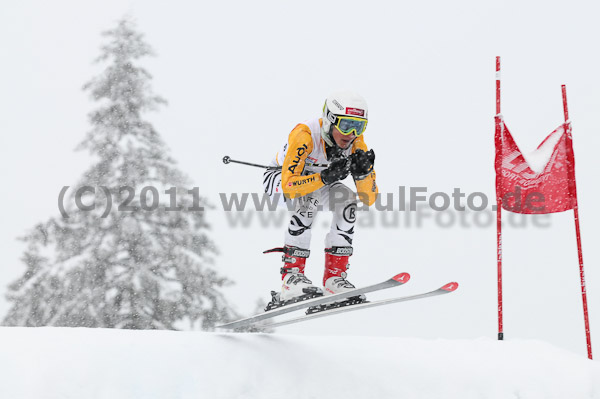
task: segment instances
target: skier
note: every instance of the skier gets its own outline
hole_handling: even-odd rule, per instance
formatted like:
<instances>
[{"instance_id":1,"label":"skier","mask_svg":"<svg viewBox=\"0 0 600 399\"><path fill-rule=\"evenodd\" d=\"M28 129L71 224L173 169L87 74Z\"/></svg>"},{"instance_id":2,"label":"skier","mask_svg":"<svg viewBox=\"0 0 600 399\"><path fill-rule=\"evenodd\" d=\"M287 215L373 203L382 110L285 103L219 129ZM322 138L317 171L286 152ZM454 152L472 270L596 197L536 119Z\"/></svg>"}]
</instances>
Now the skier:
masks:
<instances>
[{"instance_id":1,"label":"skier","mask_svg":"<svg viewBox=\"0 0 600 399\"><path fill-rule=\"evenodd\" d=\"M336 92L326 99L321 118L310 119L297 125L290 133L287 142L271 162L271 166L281 166L280 170L266 170L264 177L265 192L270 196L284 194L283 201L293 200L295 208L286 230L283 248L276 248L265 252L283 252L282 287L279 299L282 303L322 295L324 290L325 295L348 291L355 288L347 279L348 261L353 252L353 235L356 218L357 198L368 206L374 204L378 191L375 172L373 168L375 157L373 150L368 150L363 137L368 121L368 111L366 101L358 94L351 92ZM325 269L323 279L323 289L314 285L304 274L305 264L310 252L311 228L319 210L331 210L333 217L330 230L325 239ZM349 174L354 178L357 194L342 182Z\"/></svg>"}]
</instances>

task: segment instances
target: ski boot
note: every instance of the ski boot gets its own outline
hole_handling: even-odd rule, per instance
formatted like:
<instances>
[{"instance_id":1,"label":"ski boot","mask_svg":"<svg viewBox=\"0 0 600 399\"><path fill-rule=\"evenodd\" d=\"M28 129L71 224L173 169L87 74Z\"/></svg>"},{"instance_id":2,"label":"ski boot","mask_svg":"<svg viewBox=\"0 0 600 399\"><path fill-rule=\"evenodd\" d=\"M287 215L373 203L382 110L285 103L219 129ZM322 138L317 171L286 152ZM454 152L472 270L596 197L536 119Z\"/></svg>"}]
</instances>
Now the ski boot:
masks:
<instances>
[{"instance_id":1,"label":"ski boot","mask_svg":"<svg viewBox=\"0 0 600 399\"><path fill-rule=\"evenodd\" d=\"M267 304L266 311L293 303L294 303L324 295L322 289L314 285L304 274L305 264L310 252L309 250L299 248L286 245L284 248L276 248L264 252L264 253L277 252L284 252L282 259L284 264L280 271L282 275L282 288L280 293L271 291L272 301Z\"/></svg>"},{"instance_id":2,"label":"ski boot","mask_svg":"<svg viewBox=\"0 0 600 399\"><path fill-rule=\"evenodd\" d=\"M352 253L352 247L332 247L325 250L325 271L323 279L323 283L325 295L331 295L354 290L356 287L346 279L349 266L348 260ZM307 314L339 307L352 305L366 302L365 294L352 297L343 300L330 303L309 308Z\"/></svg>"}]
</instances>

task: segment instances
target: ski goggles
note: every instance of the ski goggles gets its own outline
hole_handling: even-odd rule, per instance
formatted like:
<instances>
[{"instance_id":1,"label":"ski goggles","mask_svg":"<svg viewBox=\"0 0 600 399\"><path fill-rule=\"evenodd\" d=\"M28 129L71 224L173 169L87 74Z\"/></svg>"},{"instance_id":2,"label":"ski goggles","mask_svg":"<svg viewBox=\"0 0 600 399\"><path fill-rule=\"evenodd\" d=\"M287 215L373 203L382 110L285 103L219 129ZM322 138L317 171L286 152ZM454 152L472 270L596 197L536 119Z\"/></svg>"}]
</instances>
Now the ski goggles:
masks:
<instances>
[{"instance_id":1,"label":"ski goggles","mask_svg":"<svg viewBox=\"0 0 600 399\"><path fill-rule=\"evenodd\" d=\"M342 135L349 135L353 133L357 136L362 135L366 129L367 124L367 120L361 118L342 116L338 116L334 125L338 128Z\"/></svg>"}]
</instances>

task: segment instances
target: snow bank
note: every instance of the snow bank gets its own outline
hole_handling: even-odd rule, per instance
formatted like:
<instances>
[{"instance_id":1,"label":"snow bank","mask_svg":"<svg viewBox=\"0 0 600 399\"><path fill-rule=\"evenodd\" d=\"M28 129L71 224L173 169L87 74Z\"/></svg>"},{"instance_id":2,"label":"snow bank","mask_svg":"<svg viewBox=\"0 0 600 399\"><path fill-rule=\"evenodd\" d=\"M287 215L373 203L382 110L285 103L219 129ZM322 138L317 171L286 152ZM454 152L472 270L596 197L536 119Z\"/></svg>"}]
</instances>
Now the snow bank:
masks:
<instances>
[{"instance_id":1,"label":"snow bank","mask_svg":"<svg viewBox=\"0 0 600 399\"><path fill-rule=\"evenodd\" d=\"M600 398L600 363L537 341L497 341L490 339L464 340L430 340L382 337L309 337L273 334L249 334L49 328L0 328L0 398L50 398L140 398L145 399L164 398L361 398L442 398L446 399L493 398L547 398Z\"/></svg>"}]
</instances>

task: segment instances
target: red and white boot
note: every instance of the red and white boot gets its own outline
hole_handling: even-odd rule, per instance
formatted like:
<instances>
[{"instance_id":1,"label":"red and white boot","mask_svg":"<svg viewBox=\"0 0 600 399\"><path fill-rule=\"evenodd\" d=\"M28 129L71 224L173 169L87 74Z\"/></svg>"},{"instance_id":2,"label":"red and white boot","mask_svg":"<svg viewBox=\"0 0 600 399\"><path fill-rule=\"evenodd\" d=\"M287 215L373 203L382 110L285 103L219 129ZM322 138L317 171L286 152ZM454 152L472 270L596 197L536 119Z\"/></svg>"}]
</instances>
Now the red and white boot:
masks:
<instances>
[{"instance_id":1,"label":"red and white boot","mask_svg":"<svg viewBox=\"0 0 600 399\"><path fill-rule=\"evenodd\" d=\"M278 300L285 302L303 296L318 296L323 294L322 289L314 285L304 274L305 264L310 252L309 250L299 248L290 246L286 246L282 249L284 253L283 257L284 265L281 269L282 279L282 289Z\"/></svg>"},{"instance_id":2,"label":"red and white boot","mask_svg":"<svg viewBox=\"0 0 600 399\"><path fill-rule=\"evenodd\" d=\"M334 247L325 249L325 271L323 279L323 283L325 295L331 295L349 291L355 289L355 286L346 279L349 266L348 260L353 251L352 247ZM360 295L359 297L361 301L367 300L364 295Z\"/></svg>"}]
</instances>

